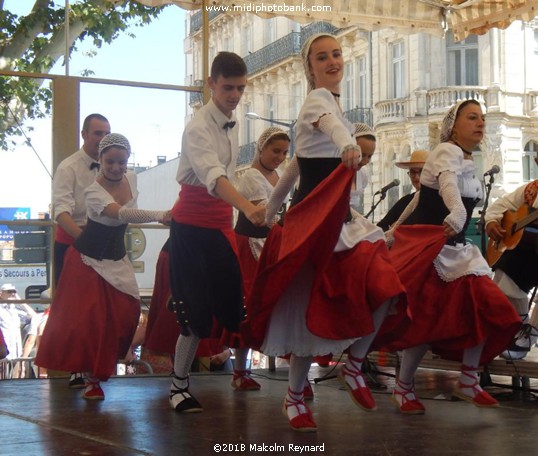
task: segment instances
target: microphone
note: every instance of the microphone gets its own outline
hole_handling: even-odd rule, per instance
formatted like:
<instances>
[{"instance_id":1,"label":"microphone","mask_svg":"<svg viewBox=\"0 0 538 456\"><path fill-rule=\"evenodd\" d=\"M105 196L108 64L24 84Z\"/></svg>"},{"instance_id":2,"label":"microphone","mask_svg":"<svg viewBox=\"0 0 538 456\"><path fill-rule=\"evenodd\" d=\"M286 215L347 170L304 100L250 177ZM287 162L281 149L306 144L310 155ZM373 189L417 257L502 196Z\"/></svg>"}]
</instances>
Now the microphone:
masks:
<instances>
[{"instance_id":1,"label":"microphone","mask_svg":"<svg viewBox=\"0 0 538 456\"><path fill-rule=\"evenodd\" d=\"M380 194L384 194L390 189L399 185L400 183L399 179L394 179L394 180L385 186L375 193L374 192L374 196Z\"/></svg>"},{"instance_id":2,"label":"microphone","mask_svg":"<svg viewBox=\"0 0 538 456\"><path fill-rule=\"evenodd\" d=\"M495 165L493 165L491 169L484 173L484 177L488 176L492 176L500 172L500 170L499 166Z\"/></svg>"}]
</instances>

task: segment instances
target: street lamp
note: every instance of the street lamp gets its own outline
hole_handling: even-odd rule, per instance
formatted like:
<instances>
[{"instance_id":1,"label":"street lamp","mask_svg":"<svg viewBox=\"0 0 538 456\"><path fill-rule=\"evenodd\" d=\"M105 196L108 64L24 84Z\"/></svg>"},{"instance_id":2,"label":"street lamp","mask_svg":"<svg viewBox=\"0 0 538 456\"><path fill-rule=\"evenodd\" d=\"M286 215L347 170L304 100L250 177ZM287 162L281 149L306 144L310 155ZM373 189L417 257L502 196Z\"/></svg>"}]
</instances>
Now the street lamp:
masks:
<instances>
[{"instance_id":1,"label":"street lamp","mask_svg":"<svg viewBox=\"0 0 538 456\"><path fill-rule=\"evenodd\" d=\"M289 153L290 160L293 156L294 150L294 135L295 137L294 128L297 121L293 120L288 122L285 122L281 120L266 118L262 117L254 112L247 112L245 115L247 119L254 120L262 120L274 124L278 125L283 126L289 129L290 145L290 155Z\"/></svg>"}]
</instances>

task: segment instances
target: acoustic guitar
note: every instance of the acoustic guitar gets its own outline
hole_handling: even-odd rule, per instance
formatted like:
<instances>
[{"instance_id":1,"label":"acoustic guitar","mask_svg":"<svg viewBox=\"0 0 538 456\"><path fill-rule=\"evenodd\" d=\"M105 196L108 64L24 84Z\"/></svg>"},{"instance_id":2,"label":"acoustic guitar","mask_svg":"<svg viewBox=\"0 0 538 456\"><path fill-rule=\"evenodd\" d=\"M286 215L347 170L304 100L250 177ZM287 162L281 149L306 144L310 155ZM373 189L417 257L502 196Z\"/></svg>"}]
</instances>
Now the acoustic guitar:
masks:
<instances>
[{"instance_id":1,"label":"acoustic guitar","mask_svg":"<svg viewBox=\"0 0 538 456\"><path fill-rule=\"evenodd\" d=\"M523 204L516 211L508 210L504 213L503 218L500 223L502 227L506 232L501 240L497 242L490 238L488 244L486 254L486 259L490 267L493 267L499 260L505 251L514 249L519 243L523 236L525 227L538 219L538 211L534 210L531 213L530 208L527 204Z\"/></svg>"}]
</instances>

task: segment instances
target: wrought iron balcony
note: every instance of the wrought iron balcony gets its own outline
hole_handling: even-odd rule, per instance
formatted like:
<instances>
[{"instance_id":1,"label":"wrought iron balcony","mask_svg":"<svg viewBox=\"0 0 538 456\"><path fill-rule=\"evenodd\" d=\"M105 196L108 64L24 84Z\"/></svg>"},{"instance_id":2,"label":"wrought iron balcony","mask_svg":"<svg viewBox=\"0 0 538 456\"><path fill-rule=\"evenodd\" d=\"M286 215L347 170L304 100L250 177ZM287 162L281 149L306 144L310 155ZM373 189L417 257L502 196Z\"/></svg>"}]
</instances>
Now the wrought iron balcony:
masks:
<instances>
[{"instance_id":1,"label":"wrought iron balcony","mask_svg":"<svg viewBox=\"0 0 538 456\"><path fill-rule=\"evenodd\" d=\"M355 123L361 122L373 127L373 123L372 108L361 108L357 107L350 110L344 112L344 117L351 122Z\"/></svg>"},{"instance_id":2,"label":"wrought iron balcony","mask_svg":"<svg viewBox=\"0 0 538 456\"><path fill-rule=\"evenodd\" d=\"M293 32L254 52L244 57L244 60L247 66L249 75L256 73L294 55L299 55L301 48L301 33L297 32Z\"/></svg>"},{"instance_id":3,"label":"wrought iron balcony","mask_svg":"<svg viewBox=\"0 0 538 456\"><path fill-rule=\"evenodd\" d=\"M293 32L258 50L244 57L244 60L247 66L249 75L256 73L281 61L292 56L299 55L303 44L312 35L318 33L329 33L334 34L340 30L331 24L324 22L315 22L301 28L301 32Z\"/></svg>"},{"instance_id":4,"label":"wrought iron balcony","mask_svg":"<svg viewBox=\"0 0 538 456\"><path fill-rule=\"evenodd\" d=\"M256 146L256 142L253 142L240 146L239 151L237 162L237 166L246 165L252 163L255 154Z\"/></svg>"},{"instance_id":5,"label":"wrought iron balcony","mask_svg":"<svg viewBox=\"0 0 538 456\"><path fill-rule=\"evenodd\" d=\"M190 33L192 34L200 30L202 26L202 14L201 10L200 10L190 16ZM221 11L211 10L208 13L208 20L210 21L214 19L220 15L225 14Z\"/></svg>"}]
</instances>

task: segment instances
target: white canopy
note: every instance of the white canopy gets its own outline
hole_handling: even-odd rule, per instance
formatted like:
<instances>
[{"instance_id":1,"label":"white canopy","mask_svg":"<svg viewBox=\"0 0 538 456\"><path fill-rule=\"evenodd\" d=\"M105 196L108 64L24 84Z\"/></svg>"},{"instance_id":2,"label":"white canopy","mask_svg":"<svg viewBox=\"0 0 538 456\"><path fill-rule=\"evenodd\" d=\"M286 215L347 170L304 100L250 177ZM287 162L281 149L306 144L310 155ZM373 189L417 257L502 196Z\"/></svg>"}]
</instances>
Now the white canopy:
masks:
<instances>
[{"instance_id":1,"label":"white canopy","mask_svg":"<svg viewBox=\"0 0 538 456\"><path fill-rule=\"evenodd\" d=\"M516 20L530 21L538 15L538 0L314 0L156 0L135 0L149 6L159 6L169 4L174 4L189 10L201 9L203 5L209 10L240 14L248 12L264 17L283 16L303 23L315 21L327 21L339 27L355 25L368 30L375 30L383 28L391 28L408 33L425 32L441 34L447 29L448 21L456 39L460 40L471 34L483 34L493 27L504 29Z\"/></svg>"}]
</instances>

